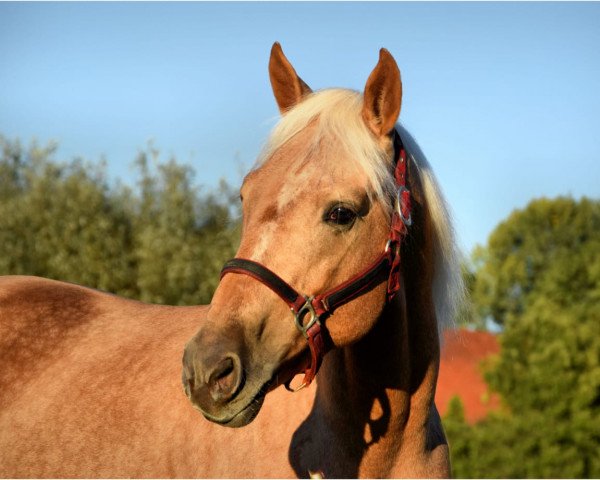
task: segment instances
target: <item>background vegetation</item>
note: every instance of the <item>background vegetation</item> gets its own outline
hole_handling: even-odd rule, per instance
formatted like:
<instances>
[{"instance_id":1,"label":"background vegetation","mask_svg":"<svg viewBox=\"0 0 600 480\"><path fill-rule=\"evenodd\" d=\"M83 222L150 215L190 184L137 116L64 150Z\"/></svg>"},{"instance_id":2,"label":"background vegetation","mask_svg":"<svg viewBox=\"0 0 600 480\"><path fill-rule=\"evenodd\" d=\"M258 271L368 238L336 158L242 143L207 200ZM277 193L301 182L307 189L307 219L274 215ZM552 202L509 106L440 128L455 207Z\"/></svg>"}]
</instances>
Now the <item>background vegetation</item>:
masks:
<instances>
[{"instance_id":1,"label":"background vegetation","mask_svg":"<svg viewBox=\"0 0 600 480\"><path fill-rule=\"evenodd\" d=\"M492 233L486 246L477 248L464 271L472 298L466 322L472 329L494 324L501 328L501 353L486 366L486 380L502 399L504 407L473 426L466 423L460 398L453 399L444 421L451 448L455 477L600 477L600 200L558 198L533 200L524 210L516 211ZM194 171L172 159L161 162L159 153L150 146L135 158L136 186L108 183L103 166L79 160L55 161L55 146L23 148L18 142L0 138L0 274L31 274L74 282L150 302L173 304L208 304L224 261L233 256L239 239L239 216L237 194L224 182L217 191L209 191L194 184Z\"/></svg>"},{"instance_id":2,"label":"background vegetation","mask_svg":"<svg viewBox=\"0 0 600 480\"><path fill-rule=\"evenodd\" d=\"M194 184L194 172L188 167L178 164L175 159L161 162L158 151L150 146L139 154L135 161L137 184L132 188L118 183L112 185L107 181L104 166L77 159L67 162L54 160L55 146L40 147L34 144L25 149L17 142L0 137L0 274L28 274L63 280L97 288L128 297L150 302L179 305L209 303L223 263L234 255L239 240L237 195L224 181L217 191L207 191Z\"/></svg>"},{"instance_id":3,"label":"background vegetation","mask_svg":"<svg viewBox=\"0 0 600 480\"><path fill-rule=\"evenodd\" d=\"M466 423L460 398L453 400L444 420L451 447L454 473L457 477L544 478L600 478L600 200L560 198L532 200L523 210L515 211L490 234L487 246L478 248L473 254L473 267L467 272L472 298L471 325L480 328L490 321L503 327L500 337L501 353L484 369L488 385L502 397L503 408L472 427Z\"/></svg>"}]
</instances>

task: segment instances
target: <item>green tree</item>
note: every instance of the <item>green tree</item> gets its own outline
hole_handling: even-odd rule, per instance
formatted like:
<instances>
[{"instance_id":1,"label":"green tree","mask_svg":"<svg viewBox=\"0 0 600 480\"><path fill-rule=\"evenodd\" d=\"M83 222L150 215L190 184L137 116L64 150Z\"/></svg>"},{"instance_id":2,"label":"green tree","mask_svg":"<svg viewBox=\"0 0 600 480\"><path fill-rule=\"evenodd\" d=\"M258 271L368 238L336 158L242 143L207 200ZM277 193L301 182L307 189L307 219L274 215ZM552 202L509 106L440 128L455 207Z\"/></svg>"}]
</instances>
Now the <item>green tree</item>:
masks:
<instances>
[{"instance_id":1,"label":"green tree","mask_svg":"<svg viewBox=\"0 0 600 480\"><path fill-rule=\"evenodd\" d=\"M236 216L236 209L232 213L233 196L230 188L223 181L218 195L212 194L200 195L199 188L192 185L193 172L189 167L178 165L174 159L164 164L157 163L157 152L151 148L149 152L141 152L136 162L140 173L141 202L135 225L135 255L138 267L137 285L140 291L140 299L149 302L175 304L208 303L219 280L219 272L225 260L234 256L236 246L239 241L238 223L231 219ZM158 174L152 174L150 160L156 167Z\"/></svg>"},{"instance_id":2,"label":"green tree","mask_svg":"<svg viewBox=\"0 0 600 480\"><path fill-rule=\"evenodd\" d=\"M60 163L49 160L55 152L56 146L41 148L34 144L25 152L18 142L11 143L0 137L2 156L0 160L0 250L0 273L37 275L66 280L110 291L132 294L128 287L132 284L133 272L129 269L131 228L129 220L121 205L115 202L111 195L101 166L87 164L78 159L68 163Z\"/></svg>"},{"instance_id":3,"label":"green tree","mask_svg":"<svg viewBox=\"0 0 600 480\"><path fill-rule=\"evenodd\" d=\"M151 302L173 304L193 304L208 303L217 284L219 271L224 261L233 256L239 239L238 223L239 211L230 187L224 182L218 191L203 191L193 183L193 170L179 164L173 159L165 163L160 161L159 152L151 147L141 152L137 159L138 183L134 189L107 182L104 165L76 160L61 162L54 160L56 145L41 148L34 143L27 149L0 136L0 274L29 274L68 281Z\"/></svg>"},{"instance_id":4,"label":"green tree","mask_svg":"<svg viewBox=\"0 0 600 480\"><path fill-rule=\"evenodd\" d=\"M482 317L488 316L500 324L520 316L541 293L545 285L561 282L562 301L591 301L593 298L578 298L582 295L597 295L597 278L593 278L594 270L587 267L588 261L597 265L600 240L600 202L584 198L579 201L566 197L552 199L541 198L533 201L524 209L513 212L508 219L500 224L490 236L487 247L475 249L474 258L476 280L473 287L472 297ZM558 272L560 268L565 269L563 273Z\"/></svg>"},{"instance_id":5,"label":"green tree","mask_svg":"<svg viewBox=\"0 0 600 480\"><path fill-rule=\"evenodd\" d=\"M515 212L492 233L487 248L477 251L473 299L482 315L489 315L503 327L500 353L485 375L489 385L502 396L504 410L471 427L456 427L456 418L445 416L450 443L458 443L460 448L453 455L457 475L468 477L532 477L581 478L600 477L600 322L600 202L584 198L579 201L569 198L560 197L554 200L544 199L534 200L525 209Z\"/></svg>"}]
</instances>

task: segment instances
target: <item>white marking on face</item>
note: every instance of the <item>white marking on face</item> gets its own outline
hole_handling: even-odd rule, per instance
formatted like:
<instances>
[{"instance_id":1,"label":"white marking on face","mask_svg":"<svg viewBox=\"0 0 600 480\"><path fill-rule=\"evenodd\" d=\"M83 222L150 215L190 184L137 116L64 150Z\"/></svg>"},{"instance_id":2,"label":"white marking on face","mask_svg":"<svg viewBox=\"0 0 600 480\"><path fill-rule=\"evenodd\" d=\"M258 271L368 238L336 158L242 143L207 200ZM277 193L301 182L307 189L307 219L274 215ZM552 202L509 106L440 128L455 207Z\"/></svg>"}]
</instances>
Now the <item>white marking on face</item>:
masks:
<instances>
[{"instance_id":1,"label":"white marking on face","mask_svg":"<svg viewBox=\"0 0 600 480\"><path fill-rule=\"evenodd\" d=\"M272 238L276 228L276 222L271 221L261 226L259 238L250 257L253 261L259 262L263 261L265 253L270 245Z\"/></svg>"},{"instance_id":2,"label":"white marking on face","mask_svg":"<svg viewBox=\"0 0 600 480\"><path fill-rule=\"evenodd\" d=\"M322 172L319 172L317 162L309 160L305 160L301 165L293 169L290 169L290 174L291 178L284 182L277 199L277 207L279 212L284 211L289 204L296 199L299 193L305 189L308 189L318 181L321 176Z\"/></svg>"}]
</instances>

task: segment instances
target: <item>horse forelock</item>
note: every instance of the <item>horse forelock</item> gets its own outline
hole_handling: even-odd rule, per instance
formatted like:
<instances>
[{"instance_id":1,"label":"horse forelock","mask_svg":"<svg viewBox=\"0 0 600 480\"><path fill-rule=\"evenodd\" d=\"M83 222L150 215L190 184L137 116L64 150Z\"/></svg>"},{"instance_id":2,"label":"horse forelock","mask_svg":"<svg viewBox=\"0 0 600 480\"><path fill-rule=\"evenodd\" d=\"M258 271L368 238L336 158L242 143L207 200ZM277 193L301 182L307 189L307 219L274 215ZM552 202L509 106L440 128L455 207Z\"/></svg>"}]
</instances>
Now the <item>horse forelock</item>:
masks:
<instances>
[{"instance_id":1,"label":"horse forelock","mask_svg":"<svg viewBox=\"0 0 600 480\"><path fill-rule=\"evenodd\" d=\"M310 94L304 100L284 114L281 120L274 128L258 159L256 167L260 167L278 150L307 127L313 127L313 134L305 145L300 158L295 159L300 162L317 152L333 161L347 161L346 169L356 169L359 174L366 176L370 194L378 201L382 202L391 213L391 204L389 200L394 188L393 177L389 174L391 165L388 153L374 141L372 134L364 122L361 115L363 96L358 92L346 89L327 89Z\"/></svg>"},{"instance_id":2,"label":"horse forelock","mask_svg":"<svg viewBox=\"0 0 600 480\"><path fill-rule=\"evenodd\" d=\"M363 97L361 93L346 89L327 89L312 93L285 114L273 130L257 161L256 168L262 166L276 151L309 126L314 127L314 133L295 160L301 164L318 151L334 161L342 158L349 163L346 168L355 168L366 176L370 194L386 208L391 217L393 195L396 189L389 153L378 144L362 117ZM397 127L408 155L416 167L422 186L425 206L433 228L433 252L434 260L433 293L437 320L441 329L452 327L454 319L465 296L465 291L460 266L462 257L457 247L450 212L434 174L424 154L408 131L398 124ZM335 149L341 148L346 155L336 155Z\"/></svg>"}]
</instances>

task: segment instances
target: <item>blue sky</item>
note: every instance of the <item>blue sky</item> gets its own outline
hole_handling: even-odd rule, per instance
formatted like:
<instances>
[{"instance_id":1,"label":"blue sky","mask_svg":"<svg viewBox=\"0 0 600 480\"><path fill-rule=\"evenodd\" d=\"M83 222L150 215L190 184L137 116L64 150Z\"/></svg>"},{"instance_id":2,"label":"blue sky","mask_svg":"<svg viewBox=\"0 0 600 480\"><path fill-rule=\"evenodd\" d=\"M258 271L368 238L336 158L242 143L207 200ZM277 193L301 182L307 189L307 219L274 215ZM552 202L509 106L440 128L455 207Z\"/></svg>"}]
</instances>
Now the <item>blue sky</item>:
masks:
<instances>
[{"instance_id":1,"label":"blue sky","mask_svg":"<svg viewBox=\"0 0 600 480\"><path fill-rule=\"evenodd\" d=\"M484 243L492 229L514 209L524 207L532 197L564 195L600 197L600 3L391 3L108 3L0 3L0 134L27 143L34 137L40 142L59 141L58 159L80 156L90 160L107 159L110 175L131 182L134 155L152 139L165 158L171 155L194 166L198 183L215 186L221 176L238 185L242 170L251 166L278 114L268 81L267 64L272 42L279 41L300 75L313 89L340 86L362 90L383 46L394 55L402 72L404 95L401 122L412 132L433 165L453 211L461 244L467 252L477 243Z\"/></svg>"}]
</instances>

